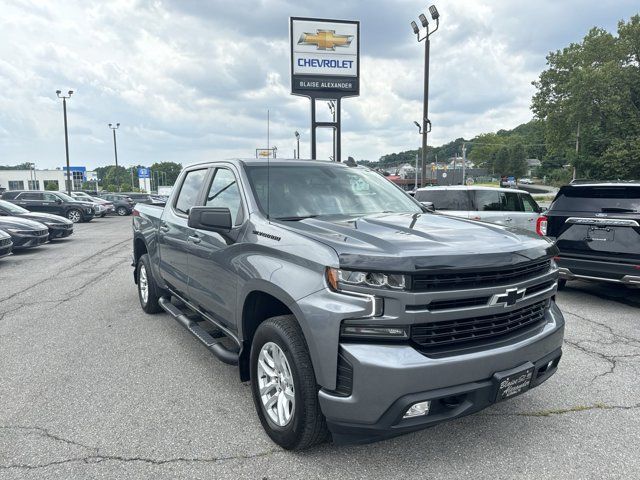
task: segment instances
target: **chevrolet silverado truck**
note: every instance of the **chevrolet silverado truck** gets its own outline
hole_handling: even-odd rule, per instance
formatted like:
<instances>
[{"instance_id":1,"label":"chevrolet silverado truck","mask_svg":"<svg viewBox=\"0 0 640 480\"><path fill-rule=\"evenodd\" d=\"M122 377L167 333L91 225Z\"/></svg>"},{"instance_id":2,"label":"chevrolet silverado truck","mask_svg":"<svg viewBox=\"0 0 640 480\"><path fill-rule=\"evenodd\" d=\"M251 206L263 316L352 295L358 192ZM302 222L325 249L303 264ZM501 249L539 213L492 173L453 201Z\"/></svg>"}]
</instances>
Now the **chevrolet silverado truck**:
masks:
<instances>
[{"instance_id":1,"label":"chevrolet silverado truck","mask_svg":"<svg viewBox=\"0 0 640 480\"><path fill-rule=\"evenodd\" d=\"M559 252L550 240L519 229L434 214L376 172L363 167L322 161L240 159L191 165L182 171L165 207L138 204L133 211L133 265L140 303L146 313L166 312L185 327L221 361L238 366L240 381L249 381L258 416L270 438L285 449L303 449L329 438L338 444L374 441L467 415L538 386L556 372L561 355L565 321L555 302L558 274L554 258Z\"/></svg>"}]
</instances>

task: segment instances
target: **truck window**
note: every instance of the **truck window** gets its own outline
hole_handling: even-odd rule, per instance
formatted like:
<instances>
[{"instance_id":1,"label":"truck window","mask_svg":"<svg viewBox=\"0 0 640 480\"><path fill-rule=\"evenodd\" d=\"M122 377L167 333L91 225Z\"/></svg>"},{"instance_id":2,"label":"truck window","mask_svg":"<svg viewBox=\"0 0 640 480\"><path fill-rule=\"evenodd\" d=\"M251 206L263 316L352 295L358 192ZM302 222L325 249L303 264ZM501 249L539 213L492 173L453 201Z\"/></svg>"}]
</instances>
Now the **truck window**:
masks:
<instances>
[{"instance_id":1,"label":"truck window","mask_svg":"<svg viewBox=\"0 0 640 480\"><path fill-rule=\"evenodd\" d=\"M243 221L242 206L240 194L235 176L231 171L225 168L217 168L216 172L207 196L205 205L209 207L227 207L230 211L233 225L237 225Z\"/></svg>"},{"instance_id":2,"label":"truck window","mask_svg":"<svg viewBox=\"0 0 640 480\"><path fill-rule=\"evenodd\" d=\"M471 206L468 192L465 190L437 190L425 190L416 192L415 199L421 202L433 202L435 210L466 211L471 210Z\"/></svg>"},{"instance_id":3,"label":"truck window","mask_svg":"<svg viewBox=\"0 0 640 480\"><path fill-rule=\"evenodd\" d=\"M188 215L190 208L195 205L206 175L207 169L191 170L187 173L183 182L174 206L177 211Z\"/></svg>"}]
</instances>

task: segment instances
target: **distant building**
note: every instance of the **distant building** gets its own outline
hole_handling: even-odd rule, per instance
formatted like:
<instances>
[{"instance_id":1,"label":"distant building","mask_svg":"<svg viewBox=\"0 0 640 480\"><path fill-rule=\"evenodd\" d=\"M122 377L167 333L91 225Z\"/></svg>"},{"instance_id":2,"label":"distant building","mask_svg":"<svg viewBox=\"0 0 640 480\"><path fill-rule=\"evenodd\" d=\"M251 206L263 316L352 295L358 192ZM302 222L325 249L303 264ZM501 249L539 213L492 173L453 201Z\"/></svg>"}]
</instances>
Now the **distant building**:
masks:
<instances>
[{"instance_id":1,"label":"distant building","mask_svg":"<svg viewBox=\"0 0 640 480\"><path fill-rule=\"evenodd\" d=\"M0 191L11 190L48 190L65 191L65 175L66 167L62 168L41 170L0 170ZM87 171L86 167L72 166L69 170L73 182L72 187L73 190L81 190L83 182L95 180L96 176L95 172Z\"/></svg>"},{"instance_id":2,"label":"distant building","mask_svg":"<svg viewBox=\"0 0 640 480\"><path fill-rule=\"evenodd\" d=\"M531 159L526 159L527 167L527 177L531 177L536 170L537 169L542 165L540 160L538 159L533 158Z\"/></svg>"}]
</instances>

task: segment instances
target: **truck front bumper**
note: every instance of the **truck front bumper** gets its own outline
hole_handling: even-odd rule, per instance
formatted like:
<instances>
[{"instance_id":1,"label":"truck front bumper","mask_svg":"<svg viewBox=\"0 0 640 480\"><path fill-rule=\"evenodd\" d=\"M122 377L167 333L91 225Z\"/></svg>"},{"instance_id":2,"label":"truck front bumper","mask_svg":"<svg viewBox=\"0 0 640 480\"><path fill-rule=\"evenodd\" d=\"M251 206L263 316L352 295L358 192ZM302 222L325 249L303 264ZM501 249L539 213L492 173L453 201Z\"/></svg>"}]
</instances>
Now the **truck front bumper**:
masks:
<instances>
[{"instance_id":1,"label":"truck front bumper","mask_svg":"<svg viewBox=\"0 0 640 480\"><path fill-rule=\"evenodd\" d=\"M352 390L350 396L341 396L326 390L319 391L320 405L336 443L356 443L372 441L424 428L479 411L495 402L498 389L496 375L531 363L534 369L529 389L538 386L555 373L560 358L564 329L564 320L559 309L553 302L547 314L547 321L538 333L517 343L467 354L436 358L426 356L408 345L391 345L352 343L341 343L341 352L352 368ZM403 418L408 408L416 402L431 401L429 413L423 416Z\"/></svg>"}]
</instances>

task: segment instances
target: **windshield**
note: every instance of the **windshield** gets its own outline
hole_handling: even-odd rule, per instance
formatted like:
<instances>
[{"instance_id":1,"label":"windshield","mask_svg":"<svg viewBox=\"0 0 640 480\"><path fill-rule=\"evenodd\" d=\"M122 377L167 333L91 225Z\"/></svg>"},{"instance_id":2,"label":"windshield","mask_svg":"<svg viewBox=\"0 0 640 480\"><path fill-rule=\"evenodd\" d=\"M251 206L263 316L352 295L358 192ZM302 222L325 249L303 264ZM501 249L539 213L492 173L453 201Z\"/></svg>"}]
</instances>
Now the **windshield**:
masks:
<instances>
[{"instance_id":1,"label":"windshield","mask_svg":"<svg viewBox=\"0 0 640 480\"><path fill-rule=\"evenodd\" d=\"M13 204L13 203L2 200L0 200L0 208L7 211L7 212L15 214L20 214L29 213L29 211L19 206Z\"/></svg>"},{"instance_id":2,"label":"windshield","mask_svg":"<svg viewBox=\"0 0 640 480\"><path fill-rule=\"evenodd\" d=\"M293 220L306 217L335 215L356 216L379 213L421 213L422 210L418 204L379 174L367 169L342 167L334 164L317 164L306 166L270 166L269 181L270 189L268 201L269 214L272 218ZM261 211L267 214L267 166L246 166L251 187L257 199Z\"/></svg>"}]
</instances>

